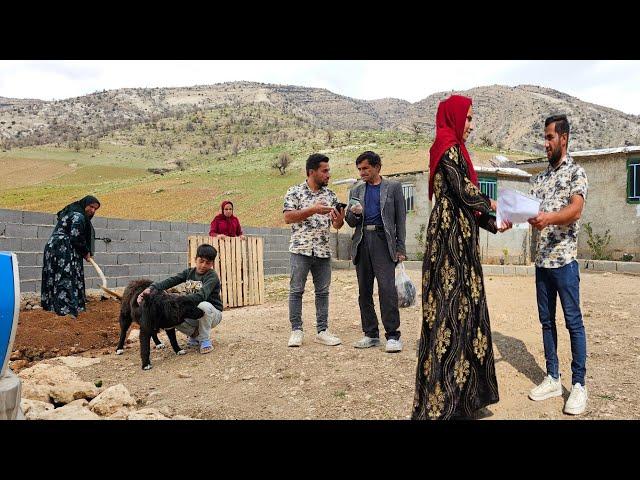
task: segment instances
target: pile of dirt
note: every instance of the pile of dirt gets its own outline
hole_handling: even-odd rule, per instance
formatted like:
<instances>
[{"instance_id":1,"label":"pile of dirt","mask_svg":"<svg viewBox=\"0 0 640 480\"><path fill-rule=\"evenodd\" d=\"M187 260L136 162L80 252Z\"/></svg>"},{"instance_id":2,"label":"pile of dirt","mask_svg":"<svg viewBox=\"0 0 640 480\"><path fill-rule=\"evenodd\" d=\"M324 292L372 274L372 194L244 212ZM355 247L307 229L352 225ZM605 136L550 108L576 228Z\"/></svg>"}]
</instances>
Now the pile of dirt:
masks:
<instances>
[{"instance_id":1,"label":"pile of dirt","mask_svg":"<svg viewBox=\"0 0 640 480\"><path fill-rule=\"evenodd\" d=\"M81 353L89 350L108 349L114 349L119 337L119 328L118 319L120 308L120 302L114 299L102 299L98 298L88 298L87 310L80 313L76 320L68 316L59 316L52 312L36 309L24 309L20 311L17 330L11 357L13 370L18 371L31 365L35 362L44 359Z\"/></svg>"}]
</instances>

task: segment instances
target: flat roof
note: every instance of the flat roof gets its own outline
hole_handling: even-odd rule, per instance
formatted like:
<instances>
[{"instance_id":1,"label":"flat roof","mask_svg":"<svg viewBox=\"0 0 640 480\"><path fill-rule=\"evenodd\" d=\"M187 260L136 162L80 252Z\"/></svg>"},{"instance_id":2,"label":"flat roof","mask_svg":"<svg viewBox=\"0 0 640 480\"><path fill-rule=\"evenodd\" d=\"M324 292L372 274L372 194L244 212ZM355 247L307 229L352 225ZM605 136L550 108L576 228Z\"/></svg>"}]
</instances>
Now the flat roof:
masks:
<instances>
[{"instance_id":1,"label":"flat roof","mask_svg":"<svg viewBox=\"0 0 640 480\"><path fill-rule=\"evenodd\" d=\"M601 156L622 153L629 153L640 152L640 146L625 146L623 147L619 147L599 149L576 151L569 151L569 155L573 157ZM546 156L529 159L519 160L515 161L516 164L523 165L547 162Z\"/></svg>"}]
</instances>

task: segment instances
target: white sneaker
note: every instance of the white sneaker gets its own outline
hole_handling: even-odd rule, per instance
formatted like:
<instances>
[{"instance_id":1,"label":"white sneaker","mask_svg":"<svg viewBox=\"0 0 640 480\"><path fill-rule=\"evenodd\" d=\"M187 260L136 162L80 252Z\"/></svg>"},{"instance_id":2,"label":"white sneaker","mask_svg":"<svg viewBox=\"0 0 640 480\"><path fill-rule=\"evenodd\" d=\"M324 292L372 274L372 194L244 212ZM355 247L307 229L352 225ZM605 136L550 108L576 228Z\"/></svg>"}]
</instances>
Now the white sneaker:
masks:
<instances>
[{"instance_id":1,"label":"white sneaker","mask_svg":"<svg viewBox=\"0 0 640 480\"><path fill-rule=\"evenodd\" d=\"M581 385L580 383L575 383L573 386L569 397L565 404L564 411L565 413L573 415L578 415L583 413L586 409L587 400L588 396L586 387Z\"/></svg>"},{"instance_id":2,"label":"white sneaker","mask_svg":"<svg viewBox=\"0 0 640 480\"><path fill-rule=\"evenodd\" d=\"M339 345L342 343L340 339L327 331L329 330L323 330L316 335L315 340L318 344L319 343L330 346L334 346Z\"/></svg>"},{"instance_id":3,"label":"white sneaker","mask_svg":"<svg viewBox=\"0 0 640 480\"><path fill-rule=\"evenodd\" d=\"M562 394L562 385L560 379L554 379L551 375L547 375L540 385L537 386L532 389L529 394L529 398L535 401L539 401L554 397L561 396Z\"/></svg>"},{"instance_id":4,"label":"white sneaker","mask_svg":"<svg viewBox=\"0 0 640 480\"><path fill-rule=\"evenodd\" d=\"M292 331L288 344L289 347L298 347L302 345L303 337L303 331L298 329Z\"/></svg>"},{"instance_id":5,"label":"white sneaker","mask_svg":"<svg viewBox=\"0 0 640 480\"><path fill-rule=\"evenodd\" d=\"M364 337L353 344L354 348L368 348L378 346L381 344L380 339L376 337L376 338L365 336Z\"/></svg>"},{"instance_id":6,"label":"white sneaker","mask_svg":"<svg viewBox=\"0 0 640 480\"><path fill-rule=\"evenodd\" d=\"M388 339L386 343L385 351L390 353L394 352L398 352L402 351L402 347L403 347L402 343L400 339Z\"/></svg>"}]
</instances>

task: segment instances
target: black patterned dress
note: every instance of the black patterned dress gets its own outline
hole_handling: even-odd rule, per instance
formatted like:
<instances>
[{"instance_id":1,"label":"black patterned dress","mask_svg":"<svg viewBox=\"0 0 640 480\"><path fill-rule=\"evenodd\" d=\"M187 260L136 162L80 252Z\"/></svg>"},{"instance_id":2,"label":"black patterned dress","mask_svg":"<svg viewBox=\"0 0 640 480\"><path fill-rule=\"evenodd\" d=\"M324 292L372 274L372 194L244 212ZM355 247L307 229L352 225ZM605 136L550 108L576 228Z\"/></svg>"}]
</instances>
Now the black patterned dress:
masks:
<instances>
[{"instance_id":1,"label":"black patterned dress","mask_svg":"<svg viewBox=\"0 0 640 480\"><path fill-rule=\"evenodd\" d=\"M490 326L478 246L479 225L496 234L495 220L490 214L490 201L469 179L465 160L456 144L444 153L434 176L434 205L429 220L423 264L423 291L422 295L423 315L416 378L416 386L412 419L447 419L472 416L475 411L499 400L492 345ZM482 213L476 217L474 210Z\"/></svg>"},{"instance_id":2,"label":"black patterned dress","mask_svg":"<svg viewBox=\"0 0 640 480\"><path fill-rule=\"evenodd\" d=\"M83 265L83 258L89 251L86 240L85 230L90 227L83 214L75 211L70 211L61 216L45 247L44 252L41 292L41 305L44 310L53 311L59 315L65 315L69 314L77 316L79 311L85 311L85 285Z\"/></svg>"}]
</instances>

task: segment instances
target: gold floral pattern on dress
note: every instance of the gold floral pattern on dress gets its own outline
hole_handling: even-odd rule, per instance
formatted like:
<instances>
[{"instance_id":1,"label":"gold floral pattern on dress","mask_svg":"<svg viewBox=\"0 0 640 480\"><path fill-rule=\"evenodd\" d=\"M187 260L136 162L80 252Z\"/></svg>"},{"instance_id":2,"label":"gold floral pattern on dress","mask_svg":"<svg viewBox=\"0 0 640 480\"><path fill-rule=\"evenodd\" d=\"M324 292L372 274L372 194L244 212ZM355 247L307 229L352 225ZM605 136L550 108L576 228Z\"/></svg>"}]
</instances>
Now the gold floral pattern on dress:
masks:
<instances>
[{"instance_id":1,"label":"gold floral pattern on dress","mask_svg":"<svg viewBox=\"0 0 640 480\"><path fill-rule=\"evenodd\" d=\"M445 294L445 298L448 298L449 294L452 290L454 286L456 279L456 273L454 267L450 265L448 255L445 259L445 262L441 270L441 273L443 288Z\"/></svg>"},{"instance_id":2,"label":"gold floral pattern on dress","mask_svg":"<svg viewBox=\"0 0 640 480\"><path fill-rule=\"evenodd\" d=\"M448 151L448 155L451 160L452 160L457 164L459 164L459 157L457 149L456 150L455 146L452 146Z\"/></svg>"},{"instance_id":3,"label":"gold floral pattern on dress","mask_svg":"<svg viewBox=\"0 0 640 480\"><path fill-rule=\"evenodd\" d=\"M466 381L469 374L469 364L468 360L464 359L464 355L462 353L459 360L457 360L454 366L454 378L459 388L462 389Z\"/></svg>"},{"instance_id":4,"label":"gold floral pattern on dress","mask_svg":"<svg viewBox=\"0 0 640 480\"><path fill-rule=\"evenodd\" d=\"M432 359L430 354L427 359L425 361L423 365L423 372L428 381L429 376L430 376L432 364Z\"/></svg>"},{"instance_id":5,"label":"gold floral pattern on dress","mask_svg":"<svg viewBox=\"0 0 640 480\"><path fill-rule=\"evenodd\" d=\"M437 305L432 293L433 292L429 292L428 296L427 307L425 313L425 321L427 321L429 328L433 328L435 321L437 309Z\"/></svg>"},{"instance_id":6,"label":"gold floral pattern on dress","mask_svg":"<svg viewBox=\"0 0 640 480\"><path fill-rule=\"evenodd\" d=\"M430 225L429 232L431 236L435 235L437 230L438 223L439 217L439 210L437 207L433 209L430 220Z\"/></svg>"},{"instance_id":7,"label":"gold floral pattern on dress","mask_svg":"<svg viewBox=\"0 0 640 480\"><path fill-rule=\"evenodd\" d=\"M430 418L435 419L441 416L444 404L445 397L439 382L435 388L433 393L429 393L427 404L428 410L428 414Z\"/></svg>"},{"instance_id":8,"label":"gold floral pattern on dress","mask_svg":"<svg viewBox=\"0 0 640 480\"><path fill-rule=\"evenodd\" d=\"M470 181L467 177L464 178L465 184L465 191L468 195L477 196L481 194L481 192L475 184Z\"/></svg>"},{"instance_id":9,"label":"gold floral pattern on dress","mask_svg":"<svg viewBox=\"0 0 640 480\"><path fill-rule=\"evenodd\" d=\"M447 231L450 227L451 223L451 213L449 207L449 203L448 201L445 197L442 201L442 228Z\"/></svg>"},{"instance_id":10,"label":"gold floral pattern on dress","mask_svg":"<svg viewBox=\"0 0 640 480\"><path fill-rule=\"evenodd\" d=\"M435 262L437 257L438 249L439 242L437 237L431 245L431 262Z\"/></svg>"},{"instance_id":11,"label":"gold floral pattern on dress","mask_svg":"<svg viewBox=\"0 0 640 480\"><path fill-rule=\"evenodd\" d=\"M428 270L424 272L422 280L423 284L423 288L424 288L428 287L430 279L430 271Z\"/></svg>"},{"instance_id":12,"label":"gold floral pattern on dress","mask_svg":"<svg viewBox=\"0 0 640 480\"><path fill-rule=\"evenodd\" d=\"M458 311L458 320L461 325L463 325L468 317L469 313L469 303L466 297L467 296L462 295L460 298L459 306Z\"/></svg>"},{"instance_id":13,"label":"gold floral pattern on dress","mask_svg":"<svg viewBox=\"0 0 640 480\"><path fill-rule=\"evenodd\" d=\"M471 294L472 298L475 304L478 304L482 288L481 280L479 275L477 275L473 267L471 270L471 282L470 280Z\"/></svg>"},{"instance_id":14,"label":"gold floral pattern on dress","mask_svg":"<svg viewBox=\"0 0 640 480\"><path fill-rule=\"evenodd\" d=\"M462 211L461 209L459 212L459 217L461 228L462 233L464 238L470 238L471 236L471 231L469 222Z\"/></svg>"},{"instance_id":15,"label":"gold floral pattern on dress","mask_svg":"<svg viewBox=\"0 0 640 480\"><path fill-rule=\"evenodd\" d=\"M439 172L437 172L434 177L434 194L436 199L439 198L442 192L443 180L442 174Z\"/></svg>"},{"instance_id":16,"label":"gold floral pattern on dress","mask_svg":"<svg viewBox=\"0 0 640 480\"><path fill-rule=\"evenodd\" d=\"M438 330L436 341L436 354L439 362L446 351L448 346L450 345L450 341L451 331L447 328L445 328L445 324L443 322Z\"/></svg>"},{"instance_id":17,"label":"gold floral pattern on dress","mask_svg":"<svg viewBox=\"0 0 640 480\"><path fill-rule=\"evenodd\" d=\"M474 353L482 365L484 360L488 346L487 340L487 336L483 335L479 327L477 329L477 334L473 341Z\"/></svg>"}]
</instances>

